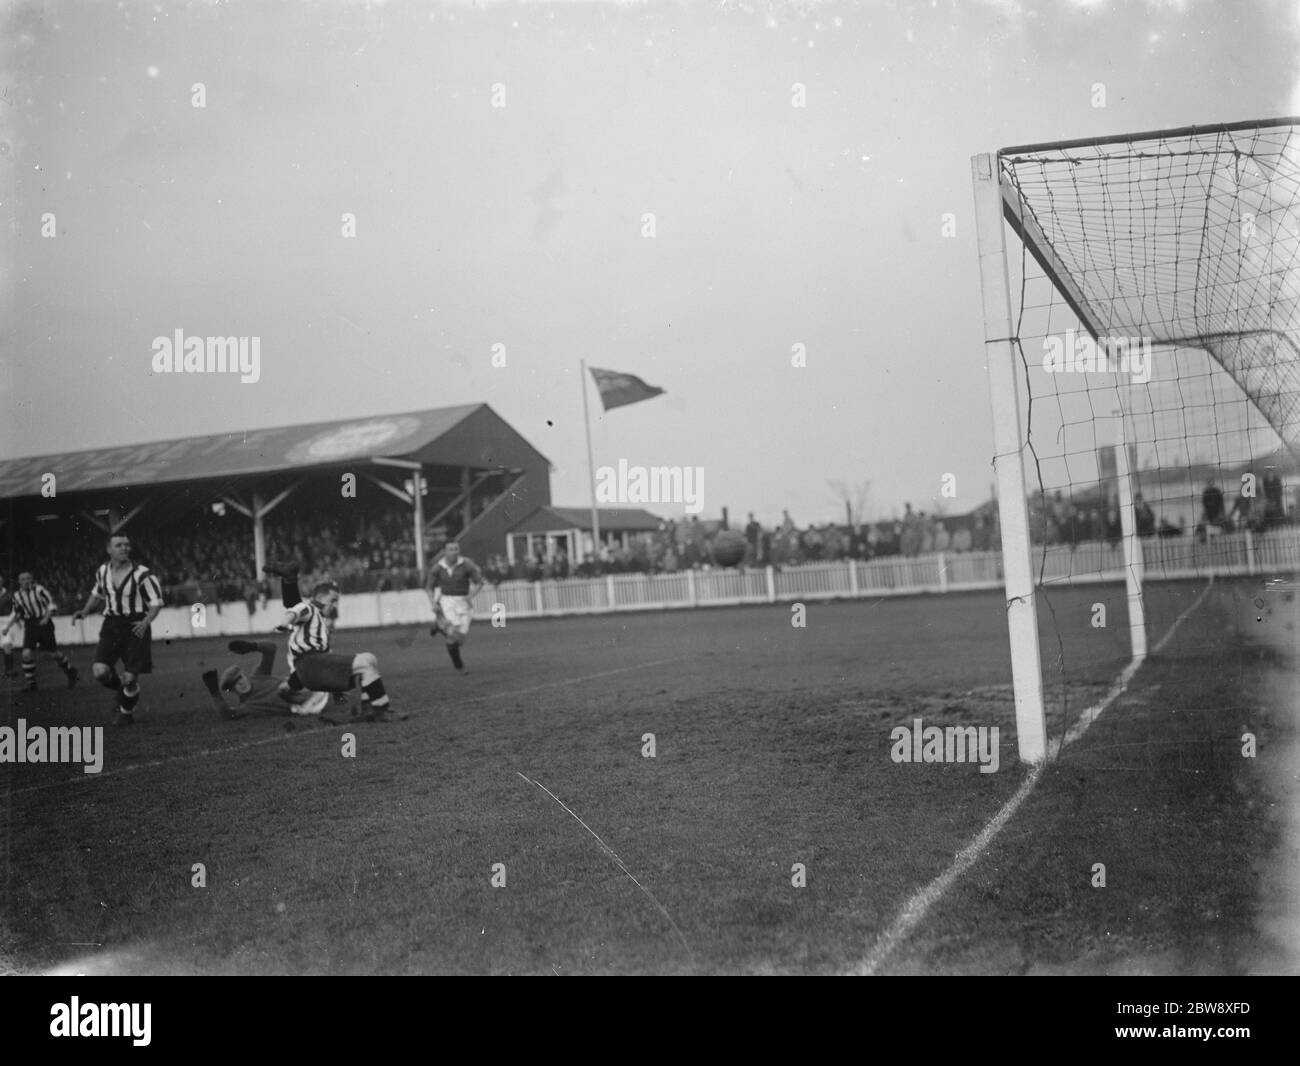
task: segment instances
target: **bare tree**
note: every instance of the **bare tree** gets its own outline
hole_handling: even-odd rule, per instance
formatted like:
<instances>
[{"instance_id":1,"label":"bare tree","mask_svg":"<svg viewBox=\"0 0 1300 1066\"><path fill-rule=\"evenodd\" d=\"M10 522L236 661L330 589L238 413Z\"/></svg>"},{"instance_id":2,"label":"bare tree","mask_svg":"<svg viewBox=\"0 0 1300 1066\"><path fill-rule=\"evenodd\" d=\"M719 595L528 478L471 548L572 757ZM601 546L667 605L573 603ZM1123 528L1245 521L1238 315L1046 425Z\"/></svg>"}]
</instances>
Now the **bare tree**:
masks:
<instances>
[{"instance_id":1,"label":"bare tree","mask_svg":"<svg viewBox=\"0 0 1300 1066\"><path fill-rule=\"evenodd\" d=\"M867 520L867 511L869 503L872 481L863 481L851 485L841 480L832 480L827 483L840 503L845 505L849 513L849 525L859 524Z\"/></svg>"}]
</instances>

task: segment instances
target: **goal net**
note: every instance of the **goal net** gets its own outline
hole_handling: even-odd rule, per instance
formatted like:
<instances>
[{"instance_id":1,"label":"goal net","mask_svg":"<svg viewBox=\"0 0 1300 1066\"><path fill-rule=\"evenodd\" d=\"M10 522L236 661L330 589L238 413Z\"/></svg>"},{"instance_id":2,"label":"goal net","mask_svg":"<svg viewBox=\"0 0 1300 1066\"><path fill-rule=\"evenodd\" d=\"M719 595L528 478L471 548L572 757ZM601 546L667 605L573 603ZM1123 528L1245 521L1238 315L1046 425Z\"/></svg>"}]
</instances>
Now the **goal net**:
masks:
<instances>
[{"instance_id":1,"label":"goal net","mask_svg":"<svg viewBox=\"0 0 1300 1066\"><path fill-rule=\"evenodd\" d=\"M1157 636L1149 608L1159 583L1294 572L1300 562L1294 491L1300 476L1300 119L1280 119L1009 148L973 159L988 360L1021 758L1037 763L1077 725L1087 698L1068 689L1062 625L1038 626L1039 605L1053 613L1056 590L1123 583L1122 608L1097 627L1122 632L1129 662L1140 664Z\"/></svg>"}]
</instances>

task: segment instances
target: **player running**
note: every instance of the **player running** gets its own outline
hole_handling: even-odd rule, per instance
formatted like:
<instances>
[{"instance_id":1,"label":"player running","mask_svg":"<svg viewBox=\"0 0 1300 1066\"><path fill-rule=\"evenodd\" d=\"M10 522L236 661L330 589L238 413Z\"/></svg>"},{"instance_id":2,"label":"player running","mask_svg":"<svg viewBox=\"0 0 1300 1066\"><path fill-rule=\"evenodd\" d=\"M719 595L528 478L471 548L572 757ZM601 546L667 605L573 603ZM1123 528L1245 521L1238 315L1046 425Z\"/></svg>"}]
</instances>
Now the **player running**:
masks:
<instances>
[{"instance_id":1,"label":"player running","mask_svg":"<svg viewBox=\"0 0 1300 1066\"><path fill-rule=\"evenodd\" d=\"M280 686L281 698L291 703L297 694L308 689L320 692L346 692L358 685L361 689L361 700L370 704L369 721L387 721L392 717L390 701L378 670L377 657L367 651L353 656L329 653L332 619L336 615L340 592L336 584L328 581L319 582L313 589L311 599L303 601L298 584L299 567L295 561L264 565L263 571L281 578L285 615L276 630L289 633L287 656L291 672L288 679Z\"/></svg>"},{"instance_id":2,"label":"player running","mask_svg":"<svg viewBox=\"0 0 1300 1066\"><path fill-rule=\"evenodd\" d=\"M103 686L118 693L114 726L128 726L134 723L134 710L140 698L139 675L152 673L151 624L164 605L158 578L145 566L131 563L131 538L119 534L108 537L109 563L101 565L96 572L94 586L83 607L71 617L76 622L93 611L100 602L104 605L104 618L93 662L94 679ZM114 668L120 659L124 674L120 678Z\"/></svg>"},{"instance_id":3,"label":"player running","mask_svg":"<svg viewBox=\"0 0 1300 1066\"><path fill-rule=\"evenodd\" d=\"M66 677L69 689L77 684L79 673L66 656L58 650L53 619L57 606L47 590L35 582L30 571L18 575L19 587L12 595L13 615L4 626L0 639L6 638L10 628L16 621L22 621L24 628L22 651L22 669L25 681L24 691L37 691L37 651L43 652L54 659Z\"/></svg>"},{"instance_id":4,"label":"player running","mask_svg":"<svg viewBox=\"0 0 1300 1066\"><path fill-rule=\"evenodd\" d=\"M467 638L472 618L472 599L483 586L484 580L480 569L472 560L461 556L459 543L453 540L446 543L443 556L431 569L426 588L435 617L435 624L430 631L432 636L445 636L447 650L455 669L462 674L466 672L459 649Z\"/></svg>"},{"instance_id":5,"label":"player running","mask_svg":"<svg viewBox=\"0 0 1300 1066\"><path fill-rule=\"evenodd\" d=\"M302 690L286 701L280 693L288 678L272 674L278 648L270 641L231 640L227 647L235 655L260 654L259 663L250 676L236 664L219 673L214 668L202 674L203 684L210 694L215 708L225 719L239 719L252 712L272 715L319 716L320 721L331 722L323 713L329 705L330 697L327 693ZM232 693L236 703L232 706L225 693Z\"/></svg>"}]
</instances>

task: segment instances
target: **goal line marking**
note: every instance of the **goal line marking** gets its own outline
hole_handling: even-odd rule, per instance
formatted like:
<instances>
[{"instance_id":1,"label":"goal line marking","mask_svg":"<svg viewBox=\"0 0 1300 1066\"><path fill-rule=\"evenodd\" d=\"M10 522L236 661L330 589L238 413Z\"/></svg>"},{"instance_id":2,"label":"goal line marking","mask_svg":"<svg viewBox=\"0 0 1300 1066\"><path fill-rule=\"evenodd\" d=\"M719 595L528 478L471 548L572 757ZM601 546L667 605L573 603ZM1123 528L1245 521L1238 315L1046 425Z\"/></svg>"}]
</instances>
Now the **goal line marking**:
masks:
<instances>
[{"instance_id":1,"label":"goal line marking","mask_svg":"<svg viewBox=\"0 0 1300 1066\"><path fill-rule=\"evenodd\" d=\"M1129 663L1101 701L1083 712L1080 719L1064 738L1049 748L1048 760L1035 765L1015 793L972 840L960 851L946 870L910 897L889 927L878 937L865 957L852 973L858 976L872 976L908 937L957 880L974 865L1028 797L1039 780L1048 761L1058 756L1063 747L1078 740L1095 720L1124 692L1144 660L1135 659ZM1178 615L1151 653L1158 654L1167 645L1183 622L1204 600L1213 586L1212 574L1209 583L1193 603Z\"/></svg>"}]
</instances>

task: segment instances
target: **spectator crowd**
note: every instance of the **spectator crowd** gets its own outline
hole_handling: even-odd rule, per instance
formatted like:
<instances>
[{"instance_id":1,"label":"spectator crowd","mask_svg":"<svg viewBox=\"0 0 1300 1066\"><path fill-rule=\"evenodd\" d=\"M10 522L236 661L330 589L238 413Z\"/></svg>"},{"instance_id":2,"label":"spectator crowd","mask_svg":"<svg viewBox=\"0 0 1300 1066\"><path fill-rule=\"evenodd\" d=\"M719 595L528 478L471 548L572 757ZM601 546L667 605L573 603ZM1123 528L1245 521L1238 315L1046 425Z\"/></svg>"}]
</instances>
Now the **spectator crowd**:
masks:
<instances>
[{"instance_id":1,"label":"spectator crowd","mask_svg":"<svg viewBox=\"0 0 1300 1066\"><path fill-rule=\"evenodd\" d=\"M252 524L241 515L211 516L162 528L138 520L122 530L132 538L132 557L157 573L169 605L201 601L261 603L270 591L264 577L254 574ZM394 587L416 569L409 516L397 513L369 516L360 526L272 514L266 521L267 559L290 558L301 561L305 582L326 574L348 591ZM53 596L62 613L70 613L85 601L96 569L105 561L104 532L85 522L72 533L59 537L35 537L29 547L16 553L14 572L31 571Z\"/></svg>"},{"instance_id":2,"label":"spectator crowd","mask_svg":"<svg viewBox=\"0 0 1300 1066\"><path fill-rule=\"evenodd\" d=\"M889 521L857 524L815 523L800 529L786 510L780 523L770 528L760 525L751 513L743 530L745 552L740 565L784 567L826 561L867 560L890 556L915 556L941 551L986 551L998 546L997 508L989 504L970 515L948 518L915 511L907 504L903 516ZM686 521L664 520L656 531L632 535L626 545L603 545L598 555L589 554L575 565L562 548L510 563L504 555L494 555L485 563L484 574L493 584L508 580L561 580L568 577L591 577L611 573L669 573L719 565L718 538L727 528L721 521L702 521L694 515Z\"/></svg>"},{"instance_id":3,"label":"spectator crowd","mask_svg":"<svg viewBox=\"0 0 1300 1066\"><path fill-rule=\"evenodd\" d=\"M1118 498L1113 494L1104 497L1096 490L1066 500L1060 490L1049 496L1041 489L1029 501L1030 535L1036 543L1077 545L1084 542L1102 541L1117 545L1123 535ZM1286 504L1284 483L1276 471L1270 469L1260 480L1244 476L1230 510L1222 490L1214 481L1209 481L1200 495L1200 517L1191 532L1202 543L1208 536L1245 530L1261 534L1291 523ZM1159 519L1141 492L1133 495L1135 533L1141 537L1177 537L1187 534L1184 514L1178 514L1175 522L1163 513Z\"/></svg>"},{"instance_id":4,"label":"spectator crowd","mask_svg":"<svg viewBox=\"0 0 1300 1066\"><path fill-rule=\"evenodd\" d=\"M640 532L575 562L559 547L510 563L502 553L480 561L486 579L494 585L509 580L558 580L623 573L671 573L720 565L789 567L815 562L920 556L938 552L988 551L1000 548L997 505L989 502L967 515L947 516L914 511L909 502L902 515L891 520L857 524L815 523L799 528L787 510L779 523L764 527L751 512L743 529L743 557L737 557L738 541L722 520L664 520L654 532ZM350 593L420 586L408 512L370 513L362 518L274 511L266 520L267 558L298 558L306 581L328 576ZM271 592L265 579L254 573L252 524L241 515L205 511L198 517L159 526L138 520L124 530L132 537L134 558L156 571L171 604L245 601L251 610ZM104 533L87 522L68 530L65 523L60 536L39 529L11 560L12 571L30 570L52 593L62 613L70 613L85 601L95 570L104 560ZM1039 492L1029 498L1030 535L1035 543L1076 545L1091 541L1118 543L1122 535L1117 501L1095 491L1072 498ZM1279 477L1266 475L1259 498L1244 487L1229 509L1221 489L1209 483L1200 496L1200 520L1192 531L1199 538L1243 528L1261 532L1289 521ZM1136 528L1140 537L1185 535L1184 519L1158 519L1139 493L1134 498Z\"/></svg>"}]
</instances>

